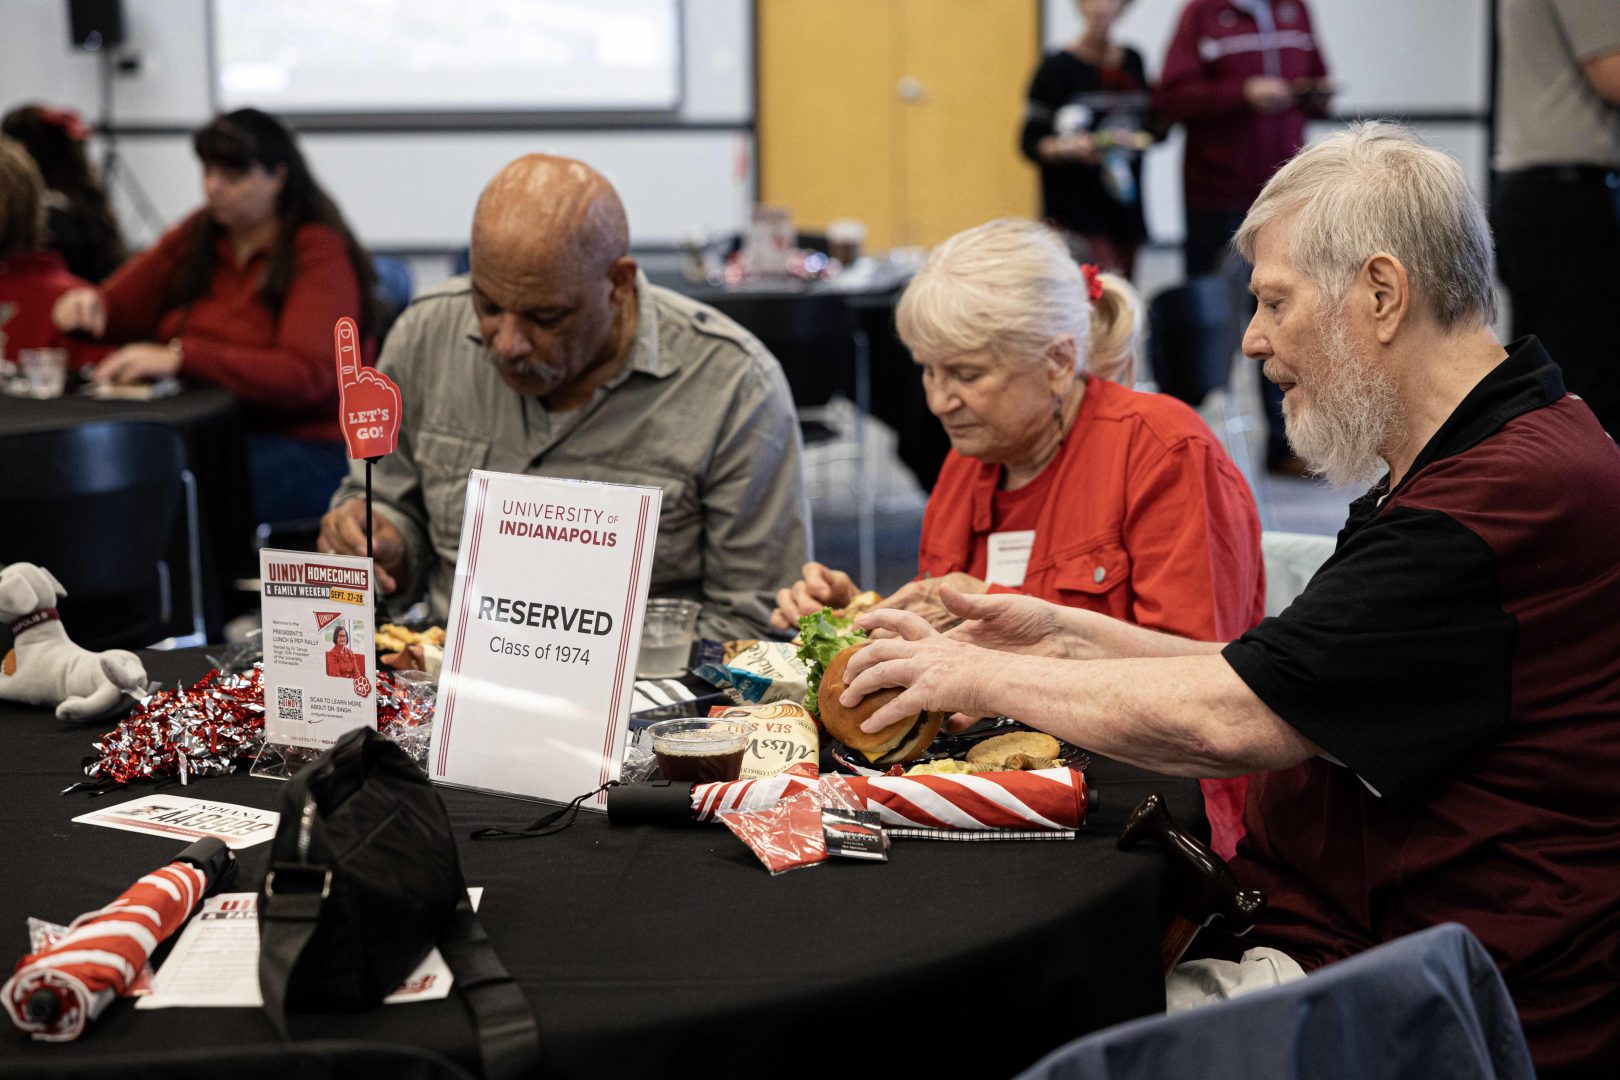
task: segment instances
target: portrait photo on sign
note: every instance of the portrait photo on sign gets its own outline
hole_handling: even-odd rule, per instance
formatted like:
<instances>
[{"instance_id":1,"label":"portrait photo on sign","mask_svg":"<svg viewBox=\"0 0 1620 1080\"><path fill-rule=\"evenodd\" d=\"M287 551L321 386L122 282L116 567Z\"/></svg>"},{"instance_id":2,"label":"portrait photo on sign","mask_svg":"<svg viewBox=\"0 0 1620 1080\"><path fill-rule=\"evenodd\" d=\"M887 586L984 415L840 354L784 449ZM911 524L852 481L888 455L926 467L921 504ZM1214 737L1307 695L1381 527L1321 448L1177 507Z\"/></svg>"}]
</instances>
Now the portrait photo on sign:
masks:
<instances>
[{"instance_id":1,"label":"portrait photo on sign","mask_svg":"<svg viewBox=\"0 0 1620 1080\"><path fill-rule=\"evenodd\" d=\"M322 633L323 643L325 650L325 669L328 676L337 678L354 679L365 675L365 666L363 654L355 652L351 647L352 636L349 618L339 618L330 623Z\"/></svg>"}]
</instances>

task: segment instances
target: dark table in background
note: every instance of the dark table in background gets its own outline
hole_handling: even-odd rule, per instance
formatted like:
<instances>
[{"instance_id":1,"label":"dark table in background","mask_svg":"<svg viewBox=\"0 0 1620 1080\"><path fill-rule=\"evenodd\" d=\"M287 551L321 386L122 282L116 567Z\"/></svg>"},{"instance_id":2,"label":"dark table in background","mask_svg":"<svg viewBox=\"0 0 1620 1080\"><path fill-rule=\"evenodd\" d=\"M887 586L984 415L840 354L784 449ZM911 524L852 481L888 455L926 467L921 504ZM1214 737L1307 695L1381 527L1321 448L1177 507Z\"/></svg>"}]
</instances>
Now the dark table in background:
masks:
<instances>
[{"instance_id":1,"label":"dark table in background","mask_svg":"<svg viewBox=\"0 0 1620 1080\"><path fill-rule=\"evenodd\" d=\"M836 296L846 301L869 342L870 358L872 415L897 433L896 454L926 492L931 490L950 445L939 421L927 409L920 371L895 330L894 311L906 279L892 274L872 279L870 285L853 290L836 281L787 281L765 285L750 283L733 287L692 281L676 270L648 270L649 280L705 303L729 296Z\"/></svg>"},{"instance_id":2,"label":"dark table in background","mask_svg":"<svg viewBox=\"0 0 1620 1080\"><path fill-rule=\"evenodd\" d=\"M532 820L533 803L444 788L469 883L485 886L480 915L504 963L523 987L541 1022L544 1077L884 1075L1011 1075L1075 1035L1163 1008L1158 942L1165 915L1165 863L1155 851L1118 853L1113 841L1129 809L1151 790L1162 791L1184 823L1203 824L1198 786L1099 760L1090 773L1102 803L1075 841L963 843L899 840L885 865L845 859L772 877L723 826L616 828L589 812L565 833L537 840L475 843L466 838L475 827ZM3 852L0 929L8 964L24 953L26 916L63 921L109 900L184 846L160 838L71 823L75 815L152 790L144 787L99 798L58 793L80 776L79 762L108 723L68 728L44 710L0 705ZM119 1000L70 1045L33 1042L12 1030L0 1038L0 1076L302 1076L257 1009L139 1011ZM472 1028L455 994L445 1001L383 1007L358 1016L294 1017L294 1036L312 1041L335 1076L370 1044L423 1047L472 1065ZM165 788L175 794L274 808L281 785L239 774ZM169 683L199 675L207 662L189 652L144 655L152 675ZM268 844L243 851L233 891L251 890L264 869Z\"/></svg>"},{"instance_id":3,"label":"dark table in background","mask_svg":"<svg viewBox=\"0 0 1620 1080\"><path fill-rule=\"evenodd\" d=\"M234 578L258 576L252 561L254 527L246 442L239 406L230 393L213 386L188 386L177 396L154 401L100 400L70 394L52 401L0 396L0 432L25 432L62 429L96 421L126 420L164 423L176 429L184 440L189 468L196 479L202 544L204 616L211 640L221 636L227 590ZM188 623L176 633L189 631L190 581L184 520L178 522L169 560L177 624ZM141 527L139 522L86 523L90 526L120 529ZM71 620L72 598L64 606L65 617Z\"/></svg>"}]
</instances>

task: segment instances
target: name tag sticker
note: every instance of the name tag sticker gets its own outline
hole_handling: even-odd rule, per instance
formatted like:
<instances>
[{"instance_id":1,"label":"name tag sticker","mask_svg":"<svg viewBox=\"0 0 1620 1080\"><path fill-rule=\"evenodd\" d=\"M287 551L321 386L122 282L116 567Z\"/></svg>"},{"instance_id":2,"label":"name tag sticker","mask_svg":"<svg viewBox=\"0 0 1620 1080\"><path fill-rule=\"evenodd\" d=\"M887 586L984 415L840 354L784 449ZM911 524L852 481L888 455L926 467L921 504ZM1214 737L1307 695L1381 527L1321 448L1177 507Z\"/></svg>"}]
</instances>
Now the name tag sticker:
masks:
<instances>
[{"instance_id":1,"label":"name tag sticker","mask_svg":"<svg viewBox=\"0 0 1620 1080\"><path fill-rule=\"evenodd\" d=\"M1035 536L1035 529L993 533L989 536L986 576L987 583L1013 588L1022 587Z\"/></svg>"}]
</instances>

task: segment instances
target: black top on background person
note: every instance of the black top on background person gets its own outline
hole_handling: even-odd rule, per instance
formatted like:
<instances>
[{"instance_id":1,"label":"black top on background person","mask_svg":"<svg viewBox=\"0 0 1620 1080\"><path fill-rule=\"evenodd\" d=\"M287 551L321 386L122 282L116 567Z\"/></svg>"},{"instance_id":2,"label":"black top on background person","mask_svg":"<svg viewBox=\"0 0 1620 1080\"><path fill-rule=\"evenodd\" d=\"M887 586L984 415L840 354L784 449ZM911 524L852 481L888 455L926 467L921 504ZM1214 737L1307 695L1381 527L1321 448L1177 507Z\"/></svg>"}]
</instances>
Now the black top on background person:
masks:
<instances>
[{"instance_id":1,"label":"black top on background person","mask_svg":"<svg viewBox=\"0 0 1620 1080\"><path fill-rule=\"evenodd\" d=\"M1089 0L1081 5L1087 28L1075 42L1046 56L1031 81L1020 143L1023 154L1041 169L1043 215L1051 224L1086 239L1093 247L1086 257L1104 267L1130 275L1135 251L1147 237L1141 197L1142 156L1133 140L1148 128L1149 87L1142 58L1138 51L1112 43L1107 35L1124 4L1118 0Z\"/></svg>"},{"instance_id":2,"label":"black top on background person","mask_svg":"<svg viewBox=\"0 0 1620 1080\"><path fill-rule=\"evenodd\" d=\"M0 132L21 142L37 164L47 189L47 247L60 253L72 273L91 282L101 282L126 259L127 251L103 185L90 166L84 146L89 131L75 113L26 104L10 111L0 123Z\"/></svg>"}]
</instances>

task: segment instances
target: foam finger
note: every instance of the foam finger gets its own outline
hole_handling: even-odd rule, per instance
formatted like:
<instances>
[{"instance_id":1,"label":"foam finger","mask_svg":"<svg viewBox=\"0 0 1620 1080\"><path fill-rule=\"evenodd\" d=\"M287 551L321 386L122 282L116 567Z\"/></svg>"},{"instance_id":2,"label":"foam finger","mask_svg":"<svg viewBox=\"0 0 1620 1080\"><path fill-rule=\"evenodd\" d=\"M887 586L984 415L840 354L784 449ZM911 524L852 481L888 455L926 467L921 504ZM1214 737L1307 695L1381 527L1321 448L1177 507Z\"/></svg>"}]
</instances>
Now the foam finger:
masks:
<instances>
[{"instance_id":1,"label":"foam finger","mask_svg":"<svg viewBox=\"0 0 1620 1080\"><path fill-rule=\"evenodd\" d=\"M358 382L360 363L359 341L357 327L353 319L345 316L338 319L334 327L334 344L337 372L340 385L349 385Z\"/></svg>"}]
</instances>

